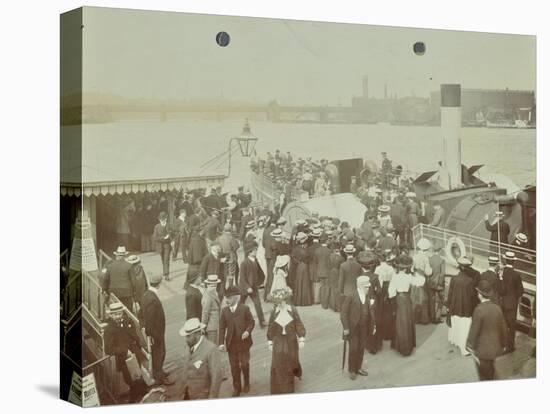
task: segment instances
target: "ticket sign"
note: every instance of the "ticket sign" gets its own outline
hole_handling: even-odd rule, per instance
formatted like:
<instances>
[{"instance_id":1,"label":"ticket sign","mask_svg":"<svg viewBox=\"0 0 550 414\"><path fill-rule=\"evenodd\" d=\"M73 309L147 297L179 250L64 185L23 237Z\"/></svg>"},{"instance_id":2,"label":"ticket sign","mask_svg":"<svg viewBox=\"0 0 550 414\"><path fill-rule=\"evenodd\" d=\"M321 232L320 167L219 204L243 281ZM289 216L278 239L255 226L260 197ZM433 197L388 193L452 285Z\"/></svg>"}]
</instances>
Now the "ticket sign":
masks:
<instances>
[{"instance_id":1,"label":"ticket sign","mask_svg":"<svg viewBox=\"0 0 550 414\"><path fill-rule=\"evenodd\" d=\"M95 407L100 406L99 396L97 390L94 373L92 373L82 378L82 407L86 408L91 407Z\"/></svg>"},{"instance_id":2,"label":"ticket sign","mask_svg":"<svg viewBox=\"0 0 550 414\"><path fill-rule=\"evenodd\" d=\"M94 242L90 230L91 225L89 219L86 217L78 217L75 226L75 237L72 244L71 254L69 266L71 270L80 271L93 271L98 270L98 264Z\"/></svg>"},{"instance_id":3,"label":"ticket sign","mask_svg":"<svg viewBox=\"0 0 550 414\"><path fill-rule=\"evenodd\" d=\"M79 271L83 270L88 271L93 271L98 270L98 264L93 239L82 239L74 238L72 248L70 262L69 266L71 270Z\"/></svg>"},{"instance_id":4,"label":"ticket sign","mask_svg":"<svg viewBox=\"0 0 550 414\"><path fill-rule=\"evenodd\" d=\"M79 406L82 406L82 380L80 376L77 372L73 372L70 389L67 401Z\"/></svg>"},{"instance_id":5,"label":"ticket sign","mask_svg":"<svg viewBox=\"0 0 550 414\"><path fill-rule=\"evenodd\" d=\"M95 407L100 406L100 403L95 380L95 377L93 373L81 378L79 374L75 372L73 372L70 391L68 397L68 401L84 408Z\"/></svg>"}]
</instances>

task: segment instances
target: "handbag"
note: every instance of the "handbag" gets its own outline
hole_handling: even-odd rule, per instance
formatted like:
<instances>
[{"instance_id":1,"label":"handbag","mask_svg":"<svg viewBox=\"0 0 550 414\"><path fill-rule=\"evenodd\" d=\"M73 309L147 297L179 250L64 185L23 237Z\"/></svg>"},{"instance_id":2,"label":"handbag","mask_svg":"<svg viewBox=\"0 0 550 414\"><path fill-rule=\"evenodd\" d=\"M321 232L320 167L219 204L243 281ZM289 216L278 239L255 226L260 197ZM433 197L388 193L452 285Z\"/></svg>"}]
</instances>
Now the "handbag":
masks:
<instances>
[{"instance_id":1,"label":"handbag","mask_svg":"<svg viewBox=\"0 0 550 414\"><path fill-rule=\"evenodd\" d=\"M141 370L135 354L131 352L130 351L130 356L127 357L125 361L127 369L128 369L132 381L136 381L142 377L142 372Z\"/></svg>"}]
</instances>

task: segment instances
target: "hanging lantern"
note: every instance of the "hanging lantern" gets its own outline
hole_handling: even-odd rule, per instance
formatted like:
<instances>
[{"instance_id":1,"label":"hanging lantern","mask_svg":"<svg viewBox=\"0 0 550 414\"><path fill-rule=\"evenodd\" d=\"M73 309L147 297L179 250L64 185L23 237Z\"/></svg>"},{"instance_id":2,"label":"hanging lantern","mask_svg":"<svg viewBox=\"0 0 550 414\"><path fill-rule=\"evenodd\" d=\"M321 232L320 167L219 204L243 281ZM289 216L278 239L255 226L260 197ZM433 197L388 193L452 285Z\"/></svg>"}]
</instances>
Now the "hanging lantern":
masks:
<instances>
[{"instance_id":1,"label":"hanging lantern","mask_svg":"<svg viewBox=\"0 0 550 414\"><path fill-rule=\"evenodd\" d=\"M245 121L241 135L235 138L238 142L241 153L243 157L249 157L253 154L256 143L258 140L258 138L252 134L248 120Z\"/></svg>"}]
</instances>

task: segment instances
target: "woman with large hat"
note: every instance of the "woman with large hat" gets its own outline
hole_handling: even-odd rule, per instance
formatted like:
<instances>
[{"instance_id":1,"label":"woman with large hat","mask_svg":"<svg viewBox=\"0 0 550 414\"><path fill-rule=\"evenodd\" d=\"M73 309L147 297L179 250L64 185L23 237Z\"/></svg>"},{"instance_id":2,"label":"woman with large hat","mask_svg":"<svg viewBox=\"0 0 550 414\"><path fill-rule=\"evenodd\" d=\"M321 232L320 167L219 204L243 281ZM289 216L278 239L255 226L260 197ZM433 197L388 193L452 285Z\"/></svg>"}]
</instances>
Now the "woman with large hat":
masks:
<instances>
[{"instance_id":1,"label":"woman with large hat","mask_svg":"<svg viewBox=\"0 0 550 414\"><path fill-rule=\"evenodd\" d=\"M413 307L410 295L411 287L418 283L421 279L414 278L412 274L412 260L407 254L402 254L396 261L398 272L392 279L388 288L388 294L389 298L395 297L396 308L395 325L395 334L392 343L392 347L404 356L410 355L416 346L416 334Z\"/></svg>"},{"instance_id":2,"label":"woman with large hat","mask_svg":"<svg viewBox=\"0 0 550 414\"><path fill-rule=\"evenodd\" d=\"M269 293L272 294L275 290L282 289L287 287L287 283L286 281L288 274L290 259L290 255L281 255L277 257L274 266L274 276L270 291Z\"/></svg>"},{"instance_id":3,"label":"woman with large hat","mask_svg":"<svg viewBox=\"0 0 550 414\"><path fill-rule=\"evenodd\" d=\"M310 259L307 247L308 236L304 232L299 232L296 236L296 241L298 244L292 249L291 254L292 261L291 268L292 269L290 285L293 289L294 293L294 305L299 306L309 306L313 304L313 301L309 271L309 265Z\"/></svg>"},{"instance_id":4,"label":"woman with large hat","mask_svg":"<svg viewBox=\"0 0 550 414\"><path fill-rule=\"evenodd\" d=\"M299 360L299 349L304 347L306 331L295 306L290 305L290 299L292 295L292 290L288 287L280 289L274 290L270 296L270 300L276 305L270 316L267 331L268 347L272 353L271 376L271 394L293 393L295 389L295 377L301 378L302 374L302 369Z\"/></svg>"}]
</instances>

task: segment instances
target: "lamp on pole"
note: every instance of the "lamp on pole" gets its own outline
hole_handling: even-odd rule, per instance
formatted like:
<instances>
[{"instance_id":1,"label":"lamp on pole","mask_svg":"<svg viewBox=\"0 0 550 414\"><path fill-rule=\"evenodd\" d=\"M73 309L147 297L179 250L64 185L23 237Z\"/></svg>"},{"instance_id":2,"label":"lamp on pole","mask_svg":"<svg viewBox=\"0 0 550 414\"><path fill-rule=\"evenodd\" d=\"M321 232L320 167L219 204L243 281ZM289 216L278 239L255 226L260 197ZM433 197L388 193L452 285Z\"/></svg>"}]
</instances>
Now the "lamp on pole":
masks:
<instances>
[{"instance_id":1,"label":"lamp on pole","mask_svg":"<svg viewBox=\"0 0 550 414\"><path fill-rule=\"evenodd\" d=\"M229 155L228 164L228 172L227 176L229 177L231 172L231 165L232 147L233 141L237 141L238 143L241 154L244 157L250 157L254 151L255 146L258 140L258 138L252 134L248 120L247 118L246 120L241 133L239 136L231 138L229 142L229 147L228 151Z\"/></svg>"}]
</instances>

